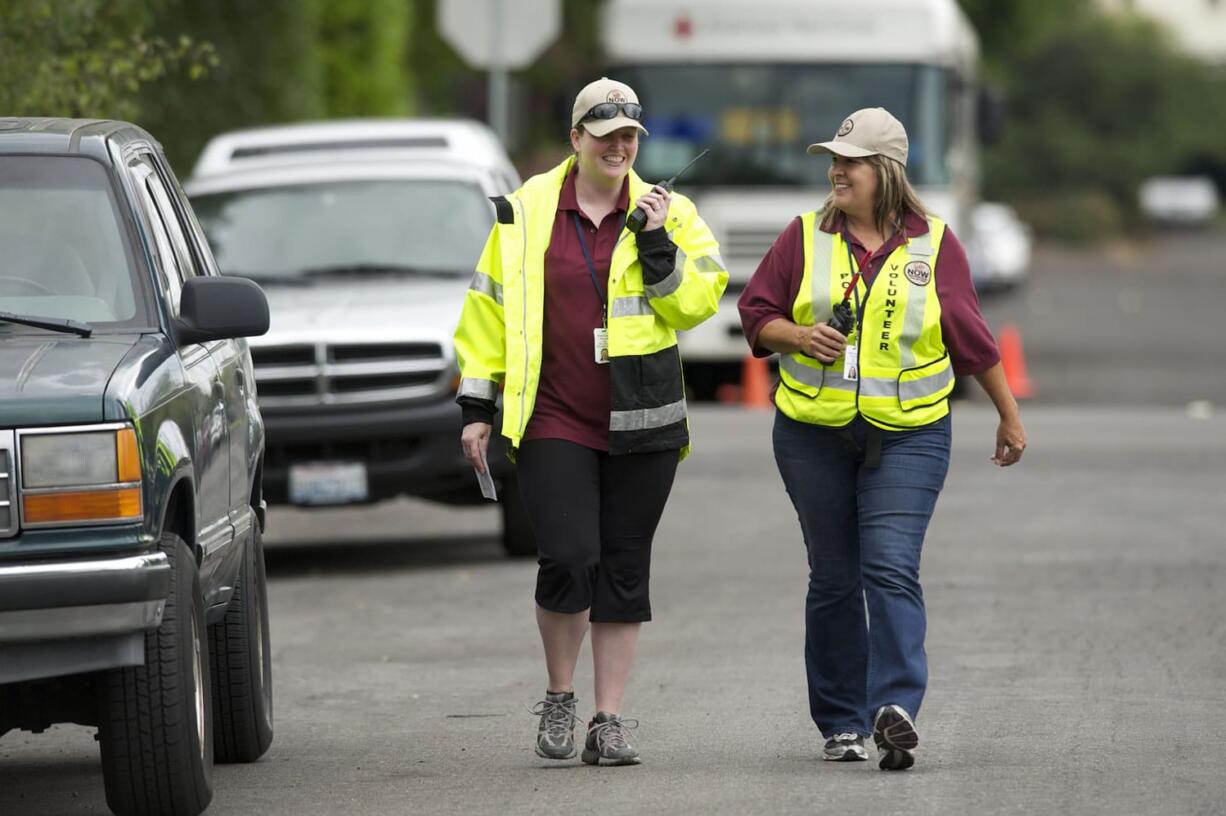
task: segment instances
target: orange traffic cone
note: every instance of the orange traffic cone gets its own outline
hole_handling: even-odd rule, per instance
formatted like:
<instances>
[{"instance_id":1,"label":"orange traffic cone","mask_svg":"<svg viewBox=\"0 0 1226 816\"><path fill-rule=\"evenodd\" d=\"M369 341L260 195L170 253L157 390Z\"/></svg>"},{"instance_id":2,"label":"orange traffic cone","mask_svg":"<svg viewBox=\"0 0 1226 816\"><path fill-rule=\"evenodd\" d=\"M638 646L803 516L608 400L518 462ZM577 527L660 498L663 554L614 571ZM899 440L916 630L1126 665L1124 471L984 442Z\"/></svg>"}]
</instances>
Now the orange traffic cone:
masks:
<instances>
[{"instance_id":1,"label":"orange traffic cone","mask_svg":"<svg viewBox=\"0 0 1226 816\"><path fill-rule=\"evenodd\" d=\"M1028 377L1020 332L1014 324L1004 324L1000 329L999 344L1002 364L1007 383L1015 398L1020 400L1034 397L1036 389Z\"/></svg>"},{"instance_id":2,"label":"orange traffic cone","mask_svg":"<svg viewBox=\"0 0 1226 816\"><path fill-rule=\"evenodd\" d=\"M770 392L770 376L767 360L748 353L744 359L742 368L741 387L742 405L749 408L758 409L768 409L773 407Z\"/></svg>"}]
</instances>

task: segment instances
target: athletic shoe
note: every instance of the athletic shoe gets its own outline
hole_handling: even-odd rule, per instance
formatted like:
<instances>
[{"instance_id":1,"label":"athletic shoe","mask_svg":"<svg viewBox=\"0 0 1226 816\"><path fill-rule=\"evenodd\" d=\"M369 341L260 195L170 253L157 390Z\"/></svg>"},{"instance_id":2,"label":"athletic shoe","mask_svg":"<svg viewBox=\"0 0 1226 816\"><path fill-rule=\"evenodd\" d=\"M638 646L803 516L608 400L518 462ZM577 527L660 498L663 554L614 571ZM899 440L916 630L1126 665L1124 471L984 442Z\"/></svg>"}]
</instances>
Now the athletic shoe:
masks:
<instances>
[{"instance_id":1,"label":"athletic shoe","mask_svg":"<svg viewBox=\"0 0 1226 816\"><path fill-rule=\"evenodd\" d=\"M868 758L864 743L864 738L858 734L850 733L837 733L826 741L823 750L823 759L829 761L864 761Z\"/></svg>"},{"instance_id":2,"label":"athletic shoe","mask_svg":"<svg viewBox=\"0 0 1226 816\"><path fill-rule=\"evenodd\" d=\"M531 713L540 717L536 745L536 755L547 759L564 760L573 758L577 754L574 736L574 730L578 720L576 713L576 699L573 692L555 693L547 693L545 699L536 704Z\"/></svg>"},{"instance_id":3,"label":"athletic shoe","mask_svg":"<svg viewBox=\"0 0 1226 816\"><path fill-rule=\"evenodd\" d=\"M639 727L637 720L627 720L605 712L598 712L589 725L584 749L581 759L585 764L610 766L639 764L641 760L638 751L628 741L625 730Z\"/></svg>"},{"instance_id":4,"label":"athletic shoe","mask_svg":"<svg viewBox=\"0 0 1226 816\"><path fill-rule=\"evenodd\" d=\"M918 745L919 738L912 719L900 706L890 704L880 708L874 718L873 738L878 750L879 768L883 770L905 770L914 764L914 751Z\"/></svg>"}]
</instances>

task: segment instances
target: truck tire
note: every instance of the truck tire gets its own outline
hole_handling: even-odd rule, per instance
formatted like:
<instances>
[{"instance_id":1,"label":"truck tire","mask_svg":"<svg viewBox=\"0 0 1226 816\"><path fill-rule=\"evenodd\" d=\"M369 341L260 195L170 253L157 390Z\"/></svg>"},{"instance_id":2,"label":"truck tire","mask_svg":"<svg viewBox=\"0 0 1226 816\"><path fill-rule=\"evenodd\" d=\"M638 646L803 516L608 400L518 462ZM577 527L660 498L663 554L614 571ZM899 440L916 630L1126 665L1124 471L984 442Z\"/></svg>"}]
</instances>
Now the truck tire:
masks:
<instances>
[{"instance_id":1,"label":"truck tire","mask_svg":"<svg viewBox=\"0 0 1226 816\"><path fill-rule=\"evenodd\" d=\"M254 762L268 750L273 738L273 712L269 623L264 557L261 531L257 523L253 528L251 543L246 547L238 581L223 619L208 629L212 674L214 741L215 761L219 763Z\"/></svg>"},{"instance_id":2,"label":"truck tire","mask_svg":"<svg viewBox=\"0 0 1226 816\"><path fill-rule=\"evenodd\" d=\"M164 533L160 548L169 555L171 566L170 590L160 627L145 635L145 665L104 671L100 685L99 738L107 806L120 816L196 816L208 806L212 798L213 739L208 641L195 557L178 534Z\"/></svg>"},{"instance_id":3,"label":"truck tire","mask_svg":"<svg viewBox=\"0 0 1226 816\"><path fill-rule=\"evenodd\" d=\"M508 555L515 558L535 557L538 553L534 535L529 518L520 493L516 476L512 475L505 478L502 483L501 504L503 527L503 546Z\"/></svg>"}]
</instances>

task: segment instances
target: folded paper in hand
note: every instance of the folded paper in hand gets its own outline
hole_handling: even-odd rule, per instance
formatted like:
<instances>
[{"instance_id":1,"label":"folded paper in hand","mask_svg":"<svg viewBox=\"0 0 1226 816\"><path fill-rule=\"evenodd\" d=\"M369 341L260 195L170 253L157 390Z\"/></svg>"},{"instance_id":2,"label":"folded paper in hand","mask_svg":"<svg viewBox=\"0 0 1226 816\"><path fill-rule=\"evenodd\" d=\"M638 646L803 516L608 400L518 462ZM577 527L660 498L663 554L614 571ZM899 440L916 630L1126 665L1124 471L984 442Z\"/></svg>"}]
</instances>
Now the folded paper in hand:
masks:
<instances>
[{"instance_id":1,"label":"folded paper in hand","mask_svg":"<svg viewBox=\"0 0 1226 816\"><path fill-rule=\"evenodd\" d=\"M497 501L497 496L495 487L486 458L484 450L482 453L482 472L474 468L483 497L493 501Z\"/></svg>"}]
</instances>

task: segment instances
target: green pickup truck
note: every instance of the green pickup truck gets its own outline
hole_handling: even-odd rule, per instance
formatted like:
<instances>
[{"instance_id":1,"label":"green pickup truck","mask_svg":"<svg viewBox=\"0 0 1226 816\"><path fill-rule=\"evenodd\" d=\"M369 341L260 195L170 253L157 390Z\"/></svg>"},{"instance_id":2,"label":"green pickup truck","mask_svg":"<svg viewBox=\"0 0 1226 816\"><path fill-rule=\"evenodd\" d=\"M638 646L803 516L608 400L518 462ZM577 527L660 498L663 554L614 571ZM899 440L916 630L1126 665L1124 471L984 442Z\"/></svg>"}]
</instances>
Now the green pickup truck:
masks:
<instances>
[{"instance_id":1,"label":"green pickup truck","mask_svg":"<svg viewBox=\"0 0 1226 816\"><path fill-rule=\"evenodd\" d=\"M0 735L15 729L39 732L58 722L97 726L107 803L118 814L198 814L211 801L213 761L251 762L267 751L273 732L267 601L261 536L265 519L260 476L265 441L247 338L268 330L268 304L260 287L248 280L220 276L203 234L157 142L137 126L115 121L0 118Z\"/></svg>"}]
</instances>

